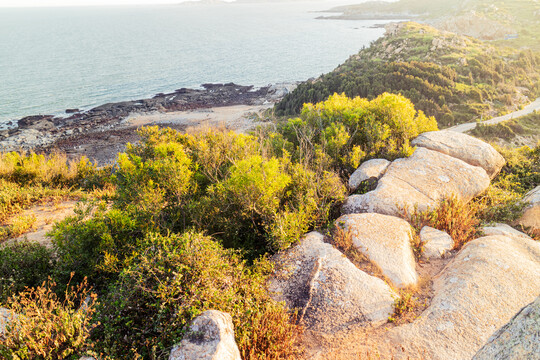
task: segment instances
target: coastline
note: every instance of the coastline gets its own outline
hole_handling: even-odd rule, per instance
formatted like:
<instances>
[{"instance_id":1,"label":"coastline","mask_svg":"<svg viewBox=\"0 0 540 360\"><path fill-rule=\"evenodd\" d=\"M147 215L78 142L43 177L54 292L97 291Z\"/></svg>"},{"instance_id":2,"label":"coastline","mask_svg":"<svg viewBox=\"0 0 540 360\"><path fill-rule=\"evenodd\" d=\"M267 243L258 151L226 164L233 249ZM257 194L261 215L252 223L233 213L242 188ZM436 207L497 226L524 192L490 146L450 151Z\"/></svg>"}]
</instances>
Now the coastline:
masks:
<instances>
[{"instance_id":1,"label":"coastline","mask_svg":"<svg viewBox=\"0 0 540 360\"><path fill-rule=\"evenodd\" d=\"M203 84L201 90L183 88L170 93L160 93L150 98L106 104L81 112L76 109L67 109L66 113L74 113L67 117L48 115L27 116L17 121L16 128L0 131L0 151L33 151L44 153L59 151L65 152L70 158L84 155L100 164L112 162L118 152L123 151L127 143L139 141L136 131L140 126L153 125L172 128L183 131L190 127L207 126L221 126L232 130L244 132L256 126L254 122L258 115L273 105L296 87L297 83L281 83L259 88L228 83L229 84Z\"/></svg>"}]
</instances>

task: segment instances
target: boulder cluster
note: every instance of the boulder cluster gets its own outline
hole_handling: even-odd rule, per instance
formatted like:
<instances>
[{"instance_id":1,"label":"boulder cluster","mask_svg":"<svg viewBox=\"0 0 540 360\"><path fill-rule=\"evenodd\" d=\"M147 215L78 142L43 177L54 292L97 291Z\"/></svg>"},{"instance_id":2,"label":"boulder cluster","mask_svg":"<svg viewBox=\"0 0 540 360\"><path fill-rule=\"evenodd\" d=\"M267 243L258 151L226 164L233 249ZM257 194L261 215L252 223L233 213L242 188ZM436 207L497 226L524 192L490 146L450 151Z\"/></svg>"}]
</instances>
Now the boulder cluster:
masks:
<instances>
[{"instance_id":1,"label":"boulder cluster","mask_svg":"<svg viewBox=\"0 0 540 360\"><path fill-rule=\"evenodd\" d=\"M353 190L365 182L376 182L374 189L364 194L349 196L342 208L342 216L336 220L335 227L346 233L353 248L362 253L381 273L371 275L358 268L339 250L332 245L336 241L319 233L310 233L295 247L277 256L278 270L268 286L276 299L285 301L290 308L299 309L306 330L325 336L333 336L338 331L353 327L380 328L393 313L400 289L414 289L422 282L412 247L414 232L410 224L404 219L414 211L434 208L443 199L452 196L467 201L482 193L505 164L503 157L490 145L470 136L449 131L423 133L411 143L417 147L411 157L390 162L378 159L365 162L350 178L349 186ZM521 309L540 295L540 243L507 225L495 224L484 228L484 236L470 242L457 251L453 240L447 233L427 226L421 229L419 236L423 249L423 263L445 258L446 265L432 277L432 295L429 305L418 318L408 324L392 327L383 332L381 344L394 350L391 354L392 358L470 359L482 348L476 358L515 359L540 357L540 348L531 344L539 339L538 325L530 318L538 314L538 300L530 306L532 310L523 311L490 339L492 334L507 323ZM537 188L529 194L529 212L538 211ZM324 359L329 354L319 350L312 358ZM537 222L539 217L533 213L530 218ZM513 339L510 346L506 339Z\"/></svg>"}]
</instances>

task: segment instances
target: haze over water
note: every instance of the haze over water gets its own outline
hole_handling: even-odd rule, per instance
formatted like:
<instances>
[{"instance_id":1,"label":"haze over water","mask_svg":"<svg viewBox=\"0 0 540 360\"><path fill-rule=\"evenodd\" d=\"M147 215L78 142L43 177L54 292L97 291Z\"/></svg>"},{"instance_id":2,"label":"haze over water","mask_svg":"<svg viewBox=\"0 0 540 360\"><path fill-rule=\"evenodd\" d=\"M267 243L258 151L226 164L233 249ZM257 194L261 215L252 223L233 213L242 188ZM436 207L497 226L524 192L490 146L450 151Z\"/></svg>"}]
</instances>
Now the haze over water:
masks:
<instances>
[{"instance_id":1,"label":"haze over water","mask_svg":"<svg viewBox=\"0 0 540 360\"><path fill-rule=\"evenodd\" d=\"M0 123L35 114L58 114L69 108L87 109L104 103L148 97L159 92L168 92L183 87L197 87L206 82L233 82L244 85L264 86L270 83L304 80L332 70L350 56L383 34L384 29L369 27L381 21L361 21L315 20L320 14L308 11L325 9L341 3L318 2L314 3L279 3L102 7L0 9Z\"/></svg>"}]
</instances>

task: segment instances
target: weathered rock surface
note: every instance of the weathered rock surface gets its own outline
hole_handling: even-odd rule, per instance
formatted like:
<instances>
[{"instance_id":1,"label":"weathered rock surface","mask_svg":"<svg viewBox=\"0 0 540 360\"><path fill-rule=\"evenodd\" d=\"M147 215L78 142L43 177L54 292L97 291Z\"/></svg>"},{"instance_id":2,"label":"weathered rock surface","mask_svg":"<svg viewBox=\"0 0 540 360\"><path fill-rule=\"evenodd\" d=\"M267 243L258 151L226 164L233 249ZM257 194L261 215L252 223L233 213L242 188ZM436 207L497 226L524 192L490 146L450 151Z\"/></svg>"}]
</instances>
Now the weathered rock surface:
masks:
<instances>
[{"instance_id":1,"label":"weathered rock surface","mask_svg":"<svg viewBox=\"0 0 540 360\"><path fill-rule=\"evenodd\" d=\"M277 256L276 261L278 270L269 283L269 289L275 299L281 301L285 301L290 308L297 308L302 319L308 329L328 333L332 333L346 328L351 325L367 325L385 323L393 311L394 297L397 296L383 280L369 275L360 270L337 249L323 241L324 237L319 233L313 232L306 235L297 246Z\"/></svg>"},{"instance_id":2,"label":"weathered rock surface","mask_svg":"<svg viewBox=\"0 0 540 360\"><path fill-rule=\"evenodd\" d=\"M337 226L341 227L350 234L354 246L363 253L375 264L379 267L384 275L397 287L403 287L416 284L418 280L418 276L415 269L416 264L411 246L412 229L408 222L402 219L396 217L372 213L370 214L353 214L341 216L336 222Z\"/></svg>"},{"instance_id":3,"label":"weathered rock surface","mask_svg":"<svg viewBox=\"0 0 540 360\"><path fill-rule=\"evenodd\" d=\"M364 181L373 179L378 180L384 173L390 164L390 161L383 159L371 159L361 164L359 168L352 174L349 180L349 186L352 191L356 190L360 185Z\"/></svg>"},{"instance_id":4,"label":"weathered rock surface","mask_svg":"<svg viewBox=\"0 0 540 360\"><path fill-rule=\"evenodd\" d=\"M485 236L500 235L511 237L520 237L528 239L532 239L528 235L515 229L510 226L506 224L500 223L496 223L489 226L483 226L482 230Z\"/></svg>"},{"instance_id":5,"label":"weathered rock surface","mask_svg":"<svg viewBox=\"0 0 540 360\"><path fill-rule=\"evenodd\" d=\"M398 159L393 162L379 181L376 189L362 195L353 195L348 198L342 208L342 213L346 214L357 213L378 213L397 216L403 215L403 208L407 211L413 211L415 206L422 211L435 206L443 199L454 195L461 199L468 201L489 187L490 179L485 170L480 167L470 165L463 161L442 153L420 147L408 158Z\"/></svg>"},{"instance_id":6,"label":"weathered rock surface","mask_svg":"<svg viewBox=\"0 0 540 360\"><path fill-rule=\"evenodd\" d=\"M454 245L454 242L451 236L444 232L428 226L424 226L421 230L419 236L424 248L423 255L430 259L436 259L444 257L445 254L453 249Z\"/></svg>"},{"instance_id":7,"label":"weathered rock surface","mask_svg":"<svg viewBox=\"0 0 540 360\"><path fill-rule=\"evenodd\" d=\"M529 228L534 232L540 234L540 185L526 194L526 195L523 199L524 202L528 202L529 204L525 209L523 214L518 221L522 226Z\"/></svg>"},{"instance_id":8,"label":"weathered rock surface","mask_svg":"<svg viewBox=\"0 0 540 360\"><path fill-rule=\"evenodd\" d=\"M535 301L523 308L511 321L496 332L480 350L474 357L473 360L527 360L540 359L540 296Z\"/></svg>"},{"instance_id":9,"label":"weathered rock surface","mask_svg":"<svg viewBox=\"0 0 540 360\"><path fill-rule=\"evenodd\" d=\"M462 160L470 165L482 167L488 174L490 178L494 178L505 164L504 158L489 144L481 140L465 134L452 131L434 131L421 134L410 143L417 146L440 152Z\"/></svg>"},{"instance_id":10,"label":"weathered rock surface","mask_svg":"<svg viewBox=\"0 0 540 360\"><path fill-rule=\"evenodd\" d=\"M490 236L477 239L467 244L435 279L433 286L435 293L430 305L415 322L393 329L389 335L391 343L401 346L407 354L419 353L421 358L437 360L458 359L470 359L496 330L508 322L521 308L535 299L540 291L540 243L520 237Z\"/></svg>"},{"instance_id":11,"label":"weathered rock surface","mask_svg":"<svg viewBox=\"0 0 540 360\"><path fill-rule=\"evenodd\" d=\"M241 360L240 353L234 337L234 329L231 316L227 313L209 309L194 319L190 326L190 329L180 344L174 347L170 355L169 360Z\"/></svg>"}]
</instances>

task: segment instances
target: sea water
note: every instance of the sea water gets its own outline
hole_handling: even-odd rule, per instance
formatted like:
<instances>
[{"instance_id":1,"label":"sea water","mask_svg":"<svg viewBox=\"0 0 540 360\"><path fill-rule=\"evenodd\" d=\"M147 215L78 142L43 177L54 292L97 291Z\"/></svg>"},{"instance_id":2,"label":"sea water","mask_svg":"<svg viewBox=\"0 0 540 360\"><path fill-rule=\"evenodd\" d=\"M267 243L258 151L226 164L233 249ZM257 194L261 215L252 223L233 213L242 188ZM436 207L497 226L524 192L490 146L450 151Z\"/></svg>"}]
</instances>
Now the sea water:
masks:
<instances>
[{"instance_id":1,"label":"sea water","mask_svg":"<svg viewBox=\"0 0 540 360\"><path fill-rule=\"evenodd\" d=\"M137 99L185 87L197 87L208 82L233 82L244 85L264 86L273 83L305 80L330 71L383 34L384 29L373 27L378 21L317 20L321 13L315 12L339 4L326 1L310 2L211 4L116 7L17 8L0 8L0 124L34 114L60 114L67 108L87 109L104 103Z\"/></svg>"}]
</instances>

